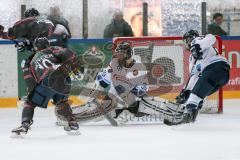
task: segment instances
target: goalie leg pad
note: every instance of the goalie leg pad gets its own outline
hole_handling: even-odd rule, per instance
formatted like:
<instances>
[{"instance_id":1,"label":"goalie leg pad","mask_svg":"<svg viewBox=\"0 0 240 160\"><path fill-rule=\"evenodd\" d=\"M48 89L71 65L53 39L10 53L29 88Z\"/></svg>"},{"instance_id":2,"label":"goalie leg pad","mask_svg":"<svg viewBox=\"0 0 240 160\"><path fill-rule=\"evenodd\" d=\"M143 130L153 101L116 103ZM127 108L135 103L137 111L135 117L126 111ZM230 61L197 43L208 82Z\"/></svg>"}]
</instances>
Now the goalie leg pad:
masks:
<instances>
[{"instance_id":1,"label":"goalie leg pad","mask_svg":"<svg viewBox=\"0 0 240 160\"><path fill-rule=\"evenodd\" d=\"M162 116L162 118L169 117L173 118L173 117L177 118L177 119L181 117L184 110L184 106L176 103L171 102L164 100L155 100L151 98L142 98L142 100L140 102L139 108L139 112L142 112L147 114L154 115Z\"/></svg>"}]
</instances>

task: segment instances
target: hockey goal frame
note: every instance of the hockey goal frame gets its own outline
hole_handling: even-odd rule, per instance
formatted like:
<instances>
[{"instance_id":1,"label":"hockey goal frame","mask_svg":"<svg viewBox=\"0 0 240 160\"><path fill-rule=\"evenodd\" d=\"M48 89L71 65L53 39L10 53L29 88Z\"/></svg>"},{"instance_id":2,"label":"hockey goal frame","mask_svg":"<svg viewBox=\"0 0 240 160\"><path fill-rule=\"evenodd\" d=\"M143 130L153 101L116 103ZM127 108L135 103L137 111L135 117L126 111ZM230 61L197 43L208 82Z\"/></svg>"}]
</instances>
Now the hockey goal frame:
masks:
<instances>
[{"instance_id":1,"label":"hockey goal frame","mask_svg":"<svg viewBox=\"0 0 240 160\"><path fill-rule=\"evenodd\" d=\"M118 43L122 41L144 41L142 40L151 41L165 41L163 40L170 41L179 40L179 41L183 40L182 37L178 36L162 36L160 37L118 37L113 39L113 51ZM217 113L223 113L223 91L222 87L221 87L218 92L218 107L217 105L218 110ZM218 50L219 54L223 55L222 54L222 40L220 36L215 36L216 38L216 46Z\"/></svg>"}]
</instances>

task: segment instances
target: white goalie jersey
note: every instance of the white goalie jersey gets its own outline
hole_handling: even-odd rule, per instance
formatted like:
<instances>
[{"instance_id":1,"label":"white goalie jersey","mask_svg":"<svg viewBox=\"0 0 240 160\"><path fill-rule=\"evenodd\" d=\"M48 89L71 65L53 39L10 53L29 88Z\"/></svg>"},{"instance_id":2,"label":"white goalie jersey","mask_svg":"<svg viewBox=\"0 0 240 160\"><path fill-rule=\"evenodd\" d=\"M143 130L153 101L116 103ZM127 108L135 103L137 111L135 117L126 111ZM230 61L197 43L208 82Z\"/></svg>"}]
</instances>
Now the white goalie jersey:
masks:
<instances>
[{"instance_id":1,"label":"white goalie jersey","mask_svg":"<svg viewBox=\"0 0 240 160\"><path fill-rule=\"evenodd\" d=\"M140 63L135 62L131 68L127 68L119 65L117 58L113 58L110 63L108 67L101 73L105 78L108 84L109 82L110 87L109 91L110 95L120 98L128 105L130 105L134 103L138 98L138 96L137 96L131 92L136 86L147 85L147 71L144 65ZM146 88L146 93L148 89L149 88ZM110 97L113 98L115 97Z\"/></svg>"},{"instance_id":2,"label":"white goalie jersey","mask_svg":"<svg viewBox=\"0 0 240 160\"><path fill-rule=\"evenodd\" d=\"M191 45L198 44L199 44L201 48L201 52L203 53L202 58L202 59L196 61L192 55L190 56L189 61L189 71L191 78L186 89L189 90L191 90L194 86L197 81L199 76L204 69L208 66L214 63L221 61L228 63L228 62L226 59L226 58L219 54L216 48L214 48L214 45L216 41L216 37L213 35L209 34L204 37L198 37L193 40L191 44Z\"/></svg>"}]
</instances>

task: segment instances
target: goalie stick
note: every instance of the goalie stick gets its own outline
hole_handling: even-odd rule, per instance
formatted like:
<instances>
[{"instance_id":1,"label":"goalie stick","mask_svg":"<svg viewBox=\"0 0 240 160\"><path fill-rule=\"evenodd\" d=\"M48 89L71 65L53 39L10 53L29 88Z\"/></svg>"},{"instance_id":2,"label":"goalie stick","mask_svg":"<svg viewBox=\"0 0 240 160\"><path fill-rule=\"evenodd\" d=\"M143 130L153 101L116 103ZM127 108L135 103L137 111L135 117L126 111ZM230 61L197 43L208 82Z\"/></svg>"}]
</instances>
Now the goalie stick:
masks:
<instances>
[{"instance_id":1,"label":"goalie stick","mask_svg":"<svg viewBox=\"0 0 240 160\"><path fill-rule=\"evenodd\" d=\"M98 104L97 106L102 114L104 115L105 119L107 119L112 126L118 126L118 124L111 116L108 112L108 111L105 110L104 105L103 107L101 103L100 105ZM92 88L87 96L91 97L95 97L94 94L95 92L95 95L97 91L98 93L97 87L98 89L98 85L95 83L93 88ZM74 79L77 80L79 79L73 74L71 74ZM90 102L91 101L94 101L95 99L96 98L91 98ZM75 106L75 108L77 107L79 106ZM88 88L87 90L89 90ZM109 105L111 105L110 103Z\"/></svg>"},{"instance_id":2,"label":"goalie stick","mask_svg":"<svg viewBox=\"0 0 240 160\"><path fill-rule=\"evenodd\" d=\"M103 114L104 116L109 122L112 126L118 126L118 124L111 116L108 112L108 111L105 110L104 105L100 104L99 106L98 104L98 107ZM95 92L98 87L98 86L95 82L94 89L93 87L92 92ZM103 99L104 103L107 103L105 102L109 100L104 100ZM110 104L108 105L111 105L111 101ZM93 100L95 100L94 98Z\"/></svg>"}]
</instances>

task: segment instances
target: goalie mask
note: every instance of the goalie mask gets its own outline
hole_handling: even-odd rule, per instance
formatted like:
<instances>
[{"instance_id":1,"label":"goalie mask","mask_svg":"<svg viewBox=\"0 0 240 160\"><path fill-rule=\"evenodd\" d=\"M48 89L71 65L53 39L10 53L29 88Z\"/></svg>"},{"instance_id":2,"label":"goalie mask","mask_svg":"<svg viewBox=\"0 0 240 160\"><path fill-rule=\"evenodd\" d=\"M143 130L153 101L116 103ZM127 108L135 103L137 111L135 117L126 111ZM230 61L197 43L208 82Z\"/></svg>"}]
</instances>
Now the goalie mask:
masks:
<instances>
[{"instance_id":1,"label":"goalie mask","mask_svg":"<svg viewBox=\"0 0 240 160\"><path fill-rule=\"evenodd\" d=\"M120 65L125 65L127 60L131 58L132 56L132 50L131 46L129 42L123 41L125 42L121 42L120 45L119 43L116 49L115 50L115 55L118 59Z\"/></svg>"},{"instance_id":2,"label":"goalie mask","mask_svg":"<svg viewBox=\"0 0 240 160\"><path fill-rule=\"evenodd\" d=\"M194 30L191 30L187 32L183 35L183 40L190 48L191 44L191 43L193 40L194 39L197 37L199 37L199 35L198 31Z\"/></svg>"}]
</instances>

